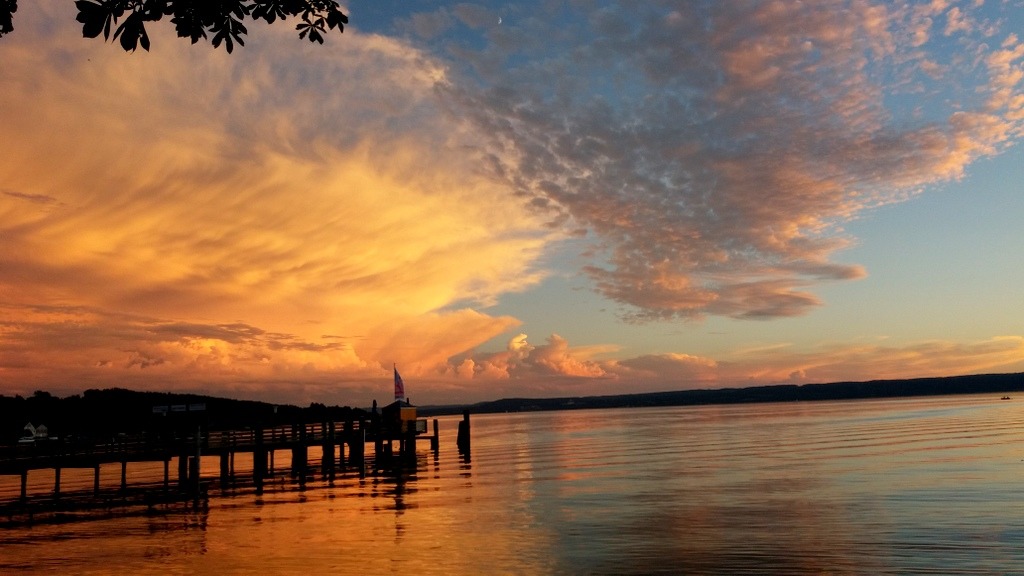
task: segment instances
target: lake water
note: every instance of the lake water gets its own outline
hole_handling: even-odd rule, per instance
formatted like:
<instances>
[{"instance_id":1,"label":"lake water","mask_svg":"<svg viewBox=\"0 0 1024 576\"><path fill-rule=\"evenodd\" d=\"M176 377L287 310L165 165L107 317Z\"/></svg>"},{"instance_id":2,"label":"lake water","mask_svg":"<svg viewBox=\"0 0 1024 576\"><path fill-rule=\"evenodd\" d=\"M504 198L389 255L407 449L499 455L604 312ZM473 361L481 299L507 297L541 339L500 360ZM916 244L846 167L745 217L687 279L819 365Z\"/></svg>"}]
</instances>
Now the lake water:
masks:
<instances>
[{"instance_id":1,"label":"lake water","mask_svg":"<svg viewBox=\"0 0 1024 576\"><path fill-rule=\"evenodd\" d=\"M286 480L260 497L248 491L210 498L205 509L0 530L0 574L41 573L84 574L467 574L1024 574L1024 400L956 396L909 399L472 415L472 461L461 459L455 449L456 418L442 418L440 456L421 448L415 472L341 477L332 486L311 481L303 492ZM52 475L30 476L33 491L52 484ZM117 486L120 467L102 470L103 482ZM0 491L19 489L18 478L0 478ZM205 474L216 475L216 461L203 462ZM156 474L129 466L129 474ZM91 487L91 469L79 481Z\"/></svg>"}]
</instances>

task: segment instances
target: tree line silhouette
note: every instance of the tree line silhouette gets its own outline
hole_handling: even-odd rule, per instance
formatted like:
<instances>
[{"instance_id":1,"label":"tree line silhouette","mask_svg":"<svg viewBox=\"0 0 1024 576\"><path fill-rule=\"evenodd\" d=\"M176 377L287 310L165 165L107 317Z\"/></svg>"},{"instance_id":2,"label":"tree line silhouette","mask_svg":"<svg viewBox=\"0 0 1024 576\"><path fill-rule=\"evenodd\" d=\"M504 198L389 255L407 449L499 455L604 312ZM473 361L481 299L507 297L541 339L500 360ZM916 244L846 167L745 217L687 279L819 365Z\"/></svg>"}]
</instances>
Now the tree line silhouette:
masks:
<instances>
[{"instance_id":1,"label":"tree line silhouette","mask_svg":"<svg viewBox=\"0 0 1024 576\"><path fill-rule=\"evenodd\" d=\"M462 406L421 407L418 412L423 415L458 413L467 408L476 413L639 407L658 407L721 404L869 399L990 393L1001 396L1014 393L1024 393L1024 373L989 374L892 380L880 380L856 382L814 383L799 385L783 384L738 388L702 389L598 396L547 398L508 398Z\"/></svg>"},{"instance_id":2,"label":"tree line silhouette","mask_svg":"<svg viewBox=\"0 0 1024 576\"><path fill-rule=\"evenodd\" d=\"M206 429L238 429L254 426L271 426L279 424L334 422L370 417L367 410L313 403L307 407L179 393L143 392L113 388L102 390L92 389L62 399L44 391L37 391L29 397L0 395L0 445L16 443L26 423L45 424L52 436L85 436L100 439L122 433L135 434L171 427L202 425ZM602 408L674 406L716 404L836 400L989 393L1001 395L1024 392L1024 373L1011 373L891 380L793 385L775 385L740 388L706 389L582 397L540 398L510 398L467 405L421 406L418 411L423 416L461 413L467 409L475 413ZM202 404L202 412L166 413L153 408Z\"/></svg>"},{"instance_id":3,"label":"tree line silhouette","mask_svg":"<svg viewBox=\"0 0 1024 576\"><path fill-rule=\"evenodd\" d=\"M98 441L108 441L120 434L138 434L178 429L194 432L198 424L206 430L229 430L268 425L335 422L368 417L368 413L362 409L312 403L307 407L246 400L239 400L192 394L135 391L117 388L100 390L92 389L62 399L45 391L37 391L29 397L0 395L0 445L14 444L23 435L25 424L45 425L50 436L65 439L88 439ZM190 411L175 412L174 407L186 408ZM202 410L193 410L201 404Z\"/></svg>"}]
</instances>

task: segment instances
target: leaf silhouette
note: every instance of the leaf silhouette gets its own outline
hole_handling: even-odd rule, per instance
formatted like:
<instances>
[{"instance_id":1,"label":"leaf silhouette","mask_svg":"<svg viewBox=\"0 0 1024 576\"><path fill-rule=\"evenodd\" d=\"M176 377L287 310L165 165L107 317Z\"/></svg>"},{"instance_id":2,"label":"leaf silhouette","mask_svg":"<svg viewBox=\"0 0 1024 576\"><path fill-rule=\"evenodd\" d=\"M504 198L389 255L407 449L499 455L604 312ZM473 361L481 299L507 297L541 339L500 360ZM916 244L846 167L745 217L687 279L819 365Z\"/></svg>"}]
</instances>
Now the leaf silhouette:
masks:
<instances>
[{"instance_id":1,"label":"leaf silhouette","mask_svg":"<svg viewBox=\"0 0 1024 576\"><path fill-rule=\"evenodd\" d=\"M77 21L83 24L83 36L87 38L94 38L105 31L105 38L109 36L110 14L103 5L86 0L77 0L75 4L79 11Z\"/></svg>"},{"instance_id":2,"label":"leaf silhouette","mask_svg":"<svg viewBox=\"0 0 1024 576\"><path fill-rule=\"evenodd\" d=\"M148 51L149 47L149 40L145 30L141 12L132 12L119 27L114 35L115 40L120 36L120 44L125 51L134 51L141 40L143 48Z\"/></svg>"},{"instance_id":3,"label":"leaf silhouette","mask_svg":"<svg viewBox=\"0 0 1024 576\"><path fill-rule=\"evenodd\" d=\"M0 38L5 34L13 31L13 15L17 10L17 0L0 0Z\"/></svg>"},{"instance_id":4,"label":"leaf silhouette","mask_svg":"<svg viewBox=\"0 0 1024 576\"><path fill-rule=\"evenodd\" d=\"M145 23L159 21L168 15L178 37L190 39L193 44L201 40L209 40L214 49L223 45L228 52L232 52L235 44L244 46L244 37L249 33L243 22L247 18L272 23L285 20L289 17L299 17L303 20L296 27L300 38L323 44L328 30L338 30L341 34L349 21L338 0L75 0L78 13L75 19L82 24L83 37L95 38L102 34L105 40L111 40L111 30L114 29L113 37L125 51L133 52L139 46L148 51L151 45ZM17 0L0 0L0 37L13 30L12 17L17 8Z\"/></svg>"}]
</instances>

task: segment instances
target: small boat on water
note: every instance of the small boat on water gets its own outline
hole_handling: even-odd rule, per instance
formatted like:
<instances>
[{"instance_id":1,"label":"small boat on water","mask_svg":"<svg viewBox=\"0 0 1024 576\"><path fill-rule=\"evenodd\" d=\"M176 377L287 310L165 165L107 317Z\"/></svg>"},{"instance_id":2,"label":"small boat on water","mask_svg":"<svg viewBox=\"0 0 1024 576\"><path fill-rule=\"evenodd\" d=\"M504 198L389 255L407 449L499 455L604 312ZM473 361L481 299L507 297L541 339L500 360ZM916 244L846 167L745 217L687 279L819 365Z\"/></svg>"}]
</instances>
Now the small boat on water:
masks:
<instances>
[{"instance_id":1,"label":"small boat on water","mask_svg":"<svg viewBox=\"0 0 1024 576\"><path fill-rule=\"evenodd\" d=\"M1003 400L1009 400L1012 398L1008 396L1004 396L1000 399Z\"/></svg>"}]
</instances>

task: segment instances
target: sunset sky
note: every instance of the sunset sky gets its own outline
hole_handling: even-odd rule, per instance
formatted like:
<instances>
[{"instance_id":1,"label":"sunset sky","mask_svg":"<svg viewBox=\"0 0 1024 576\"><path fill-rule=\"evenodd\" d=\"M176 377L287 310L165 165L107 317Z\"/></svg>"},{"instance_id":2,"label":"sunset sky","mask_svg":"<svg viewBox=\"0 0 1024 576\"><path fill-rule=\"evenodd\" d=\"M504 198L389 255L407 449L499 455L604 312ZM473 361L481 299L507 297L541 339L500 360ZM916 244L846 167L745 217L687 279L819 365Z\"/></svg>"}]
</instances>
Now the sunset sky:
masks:
<instances>
[{"instance_id":1,"label":"sunset sky","mask_svg":"<svg viewBox=\"0 0 1024 576\"><path fill-rule=\"evenodd\" d=\"M72 0L21 2L13 33L0 39L0 394L73 394L92 388L180 391L282 402L357 405L390 400L394 363L414 404L462 403L505 397L577 396L667 390L1024 371L1024 1L842 2L500 2L459 4L408 0L355 0L346 7L351 25L321 46L298 39L293 24L247 22L249 37L231 54L175 38L170 22L151 24L152 52L125 53L117 44L83 39Z\"/></svg>"}]
</instances>

